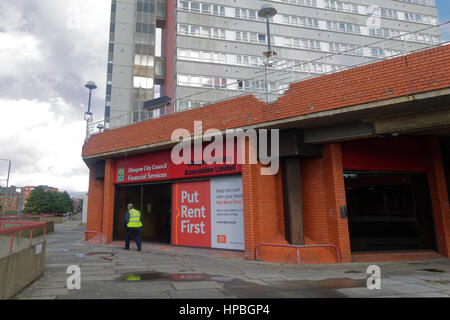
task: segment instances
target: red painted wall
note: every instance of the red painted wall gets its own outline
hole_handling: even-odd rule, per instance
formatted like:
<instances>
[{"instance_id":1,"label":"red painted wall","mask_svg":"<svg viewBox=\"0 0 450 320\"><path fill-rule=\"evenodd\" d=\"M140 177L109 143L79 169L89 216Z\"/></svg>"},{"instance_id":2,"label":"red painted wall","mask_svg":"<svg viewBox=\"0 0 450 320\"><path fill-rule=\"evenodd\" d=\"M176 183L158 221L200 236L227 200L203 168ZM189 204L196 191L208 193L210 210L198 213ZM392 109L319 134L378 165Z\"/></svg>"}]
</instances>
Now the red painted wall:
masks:
<instances>
[{"instance_id":1,"label":"red painted wall","mask_svg":"<svg viewBox=\"0 0 450 320\"><path fill-rule=\"evenodd\" d=\"M366 171L401 172L427 172L428 168L426 142L424 137L404 136L397 137L377 138L345 142L342 143L343 170Z\"/></svg>"}]
</instances>

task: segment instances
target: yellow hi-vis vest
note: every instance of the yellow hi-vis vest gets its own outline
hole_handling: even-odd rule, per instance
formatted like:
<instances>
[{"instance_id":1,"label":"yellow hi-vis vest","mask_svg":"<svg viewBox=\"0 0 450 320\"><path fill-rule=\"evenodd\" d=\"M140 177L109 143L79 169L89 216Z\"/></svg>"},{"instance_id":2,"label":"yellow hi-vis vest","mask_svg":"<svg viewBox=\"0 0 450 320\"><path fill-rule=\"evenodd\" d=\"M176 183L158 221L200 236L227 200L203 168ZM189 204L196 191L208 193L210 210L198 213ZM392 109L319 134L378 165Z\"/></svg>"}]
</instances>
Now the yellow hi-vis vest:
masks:
<instances>
[{"instance_id":1,"label":"yellow hi-vis vest","mask_svg":"<svg viewBox=\"0 0 450 320\"><path fill-rule=\"evenodd\" d=\"M130 215L129 217L129 221L127 225L127 227L131 228L135 228L142 227L141 219L141 215L140 211L133 209L132 209L128 211Z\"/></svg>"}]
</instances>

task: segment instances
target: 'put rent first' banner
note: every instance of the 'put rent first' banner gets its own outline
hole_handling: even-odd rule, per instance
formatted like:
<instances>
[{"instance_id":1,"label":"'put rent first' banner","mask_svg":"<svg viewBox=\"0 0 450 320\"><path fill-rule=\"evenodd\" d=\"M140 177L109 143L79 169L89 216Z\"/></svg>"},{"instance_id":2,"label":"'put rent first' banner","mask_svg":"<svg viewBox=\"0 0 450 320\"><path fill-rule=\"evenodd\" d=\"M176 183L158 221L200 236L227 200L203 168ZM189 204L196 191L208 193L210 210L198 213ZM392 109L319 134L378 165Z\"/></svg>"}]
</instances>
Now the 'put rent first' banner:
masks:
<instances>
[{"instance_id":1,"label":"'put rent first' banner","mask_svg":"<svg viewBox=\"0 0 450 320\"><path fill-rule=\"evenodd\" d=\"M242 185L242 178L239 176L229 176L227 177L218 177L203 181L175 183L173 186L173 209L174 209L172 229L172 241L174 245L180 245L201 247L240 250L244 250L243 198Z\"/></svg>"}]
</instances>

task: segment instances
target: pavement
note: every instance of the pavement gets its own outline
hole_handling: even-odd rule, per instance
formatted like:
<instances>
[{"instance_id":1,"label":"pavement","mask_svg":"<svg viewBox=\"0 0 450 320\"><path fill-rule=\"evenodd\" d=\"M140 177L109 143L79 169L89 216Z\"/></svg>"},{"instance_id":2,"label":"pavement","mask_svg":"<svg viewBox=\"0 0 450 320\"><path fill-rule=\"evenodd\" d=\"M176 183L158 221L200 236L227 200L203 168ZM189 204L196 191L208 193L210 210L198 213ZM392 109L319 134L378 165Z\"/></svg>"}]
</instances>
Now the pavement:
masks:
<instances>
[{"instance_id":1,"label":"pavement","mask_svg":"<svg viewBox=\"0 0 450 320\"><path fill-rule=\"evenodd\" d=\"M55 225L55 232L47 235L47 246L45 271L43 276L17 295L14 299L150 299L243 298L331 298L354 297L364 298L375 297L450 297L450 266L449 259L338 264L328 265L295 265L270 263L246 260L239 254L220 254L220 251L152 245L146 245L141 252L137 251L133 242L130 251L124 251L120 245L97 245L85 243L83 239L84 228L74 221L70 221L63 224ZM368 290L367 285L367 268L371 265L378 265L381 270L381 289ZM81 284L80 289L67 289L67 279L71 275L65 272L71 264L80 267Z\"/></svg>"}]
</instances>

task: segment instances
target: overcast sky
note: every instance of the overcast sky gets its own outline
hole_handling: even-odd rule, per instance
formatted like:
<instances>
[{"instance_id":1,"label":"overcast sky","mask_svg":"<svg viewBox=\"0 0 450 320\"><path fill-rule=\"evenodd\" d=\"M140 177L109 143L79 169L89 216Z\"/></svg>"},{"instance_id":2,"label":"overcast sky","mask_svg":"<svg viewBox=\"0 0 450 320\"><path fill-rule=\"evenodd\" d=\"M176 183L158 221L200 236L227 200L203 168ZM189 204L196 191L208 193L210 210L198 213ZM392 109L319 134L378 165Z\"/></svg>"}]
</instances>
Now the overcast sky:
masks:
<instances>
[{"instance_id":1,"label":"overcast sky","mask_svg":"<svg viewBox=\"0 0 450 320\"><path fill-rule=\"evenodd\" d=\"M85 135L85 123L82 115L87 109L88 92L83 85L90 80L95 81L99 88L94 92L92 110L94 114L94 121L103 119L107 60L110 0L0 0L0 158L12 159L10 185L20 186L45 184L69 191L88 191L88 170L81 158L81 149ZM437 0L441 22L450 19L450 0ZM7 162L0 161L0 185L4 186L7 173ZM444 38L450 41L450 25L447 25Z\"/></svg>"},{"instance_id":2,"label":"overcast sky","mask_svg":"<svg viewBox=\"0 0 450 320\"><path fill-rule=\"evenodd\" d=\"M88 191L88 170L81 158L81 149L85 135L85 124L83 114L87 109L88 91L83 85L89 80L95 81L99 87L94 93L92 110L94 114L94 120L103 120L106 75L110 5L111 0L0 0L0 158L12 159L10 185L19 186L45 184L72 191ZM0 179L6 179L8 162L0 161ZM7 182L3 180L0 185L4 186Z\"/></svg>"}]
</instances>

